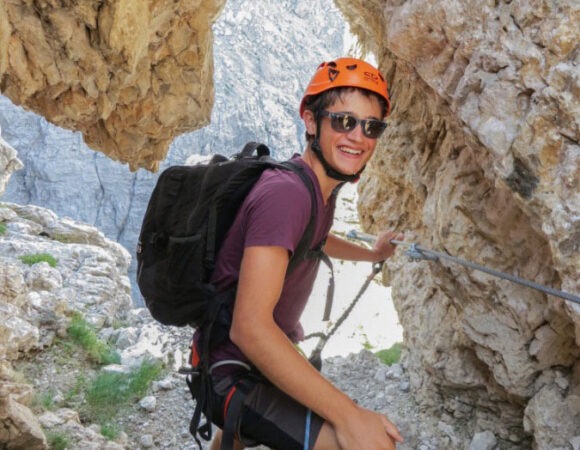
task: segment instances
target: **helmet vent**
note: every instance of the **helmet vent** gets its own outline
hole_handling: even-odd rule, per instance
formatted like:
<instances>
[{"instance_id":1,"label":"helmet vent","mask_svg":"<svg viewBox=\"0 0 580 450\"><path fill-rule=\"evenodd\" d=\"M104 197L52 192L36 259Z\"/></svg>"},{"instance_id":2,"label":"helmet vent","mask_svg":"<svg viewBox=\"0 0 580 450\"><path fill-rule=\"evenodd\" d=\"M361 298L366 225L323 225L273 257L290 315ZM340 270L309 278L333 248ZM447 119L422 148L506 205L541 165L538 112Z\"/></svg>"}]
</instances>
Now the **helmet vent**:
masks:
<instances>
[{"instance_id":1,"label":"helmet vent","mask_svg":"<svg viewBox=\"0 0 580 450\"><path fill-rule=\"evenodd\" d=\"M341 72L331 67L329 67L328 72L329 79L332 83L335 80L338 75Z\"/></svg>"},{"instance_id":2,"label":"helmet vent","mask_svg":"<svg viewBox=\"0 0 580 450\"><path fill-rule=\"evenodd\" d=\"M356 70L357 66L356 64L350 64L352 65L347 65L346 68L348 70Z\"/></svg>"}]
</instances>

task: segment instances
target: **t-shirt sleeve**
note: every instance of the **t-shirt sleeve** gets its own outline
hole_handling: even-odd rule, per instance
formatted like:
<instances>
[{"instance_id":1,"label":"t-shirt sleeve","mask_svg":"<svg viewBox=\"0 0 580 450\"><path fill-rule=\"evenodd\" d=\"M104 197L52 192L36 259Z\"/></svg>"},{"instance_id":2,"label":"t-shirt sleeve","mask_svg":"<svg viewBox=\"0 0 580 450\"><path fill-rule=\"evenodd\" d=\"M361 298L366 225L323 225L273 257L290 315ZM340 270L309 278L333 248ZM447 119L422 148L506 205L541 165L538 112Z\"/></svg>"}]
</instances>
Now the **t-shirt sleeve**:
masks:
<instances>
[{"instance_id":1,"label":"t-shirt sleeve","mask_svg":"<svg viewBox=\"0 0 580 450\"><path fill-rule=\"evenodd\" d=\"M308 190L301 180L294 174L276 170L262 177L246 199L247 205L244 225L246 229L244 246L277 246L285 248L291 252L295 250L309 221L311 210L311 200Z\"/></svg>"}]
</instances>

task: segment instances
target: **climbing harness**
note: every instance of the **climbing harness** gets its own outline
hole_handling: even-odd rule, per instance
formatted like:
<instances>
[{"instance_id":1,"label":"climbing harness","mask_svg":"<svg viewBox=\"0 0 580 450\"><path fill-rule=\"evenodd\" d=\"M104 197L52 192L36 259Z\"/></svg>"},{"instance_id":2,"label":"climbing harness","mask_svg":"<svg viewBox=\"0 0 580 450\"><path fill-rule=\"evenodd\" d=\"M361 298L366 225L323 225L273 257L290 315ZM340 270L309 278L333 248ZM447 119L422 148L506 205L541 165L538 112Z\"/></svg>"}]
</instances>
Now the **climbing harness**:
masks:
<instances>
[{"instance_id":1,"label":"climbing harness","mask_svg":"<svg viewBox=\"0 0 580 450\"><path fill-rule=\"evenodd\" d=\"M580 297L567 292L562 291L509 274L493 269L443 253L434 251L423 247L415 243L411 243L403 241L393 240L390 242L396 245L402 245L409 246L406 253L413 261L424 260L439 261L439 259L446 259L458 264L501 278L508 280L521 285L535 289L550 295L556 296L575 303L580 304ZM376 236L352 230L347 233L347 238L356 239L369 243L374 243Z\"/></svg>"}]
</instances>

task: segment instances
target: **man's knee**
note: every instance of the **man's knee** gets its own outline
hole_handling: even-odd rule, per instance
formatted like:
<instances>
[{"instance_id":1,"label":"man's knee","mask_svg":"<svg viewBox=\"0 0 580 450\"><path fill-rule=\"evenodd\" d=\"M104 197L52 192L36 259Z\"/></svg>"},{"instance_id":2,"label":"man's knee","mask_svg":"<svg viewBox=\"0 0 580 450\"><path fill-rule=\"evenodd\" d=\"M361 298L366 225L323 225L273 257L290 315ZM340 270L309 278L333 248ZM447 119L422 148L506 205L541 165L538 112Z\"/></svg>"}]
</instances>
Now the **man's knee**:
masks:
<instances>
[{"instance_id":1,"label":"man's knee","mask_svg":"<svg viewBox=\"0 0 580 450\"><path fill-rule=\"evenodd\" d=\"M217 430L215 434L215 436L211 444L210 450L220 450L222 437L222 430ZM243 450L246 448L245 447L242 442L236 439L234 439L234 450Z\"/></svg>"}]
</instances>

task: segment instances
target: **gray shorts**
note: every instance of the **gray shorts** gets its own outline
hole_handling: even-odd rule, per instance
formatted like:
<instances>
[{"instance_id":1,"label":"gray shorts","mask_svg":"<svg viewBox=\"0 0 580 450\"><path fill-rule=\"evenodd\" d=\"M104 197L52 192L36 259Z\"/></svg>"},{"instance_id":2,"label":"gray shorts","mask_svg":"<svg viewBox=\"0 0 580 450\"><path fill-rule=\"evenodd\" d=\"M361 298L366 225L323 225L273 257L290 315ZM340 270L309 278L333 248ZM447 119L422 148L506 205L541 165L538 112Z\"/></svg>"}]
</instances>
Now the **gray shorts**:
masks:
<instances>
[{"instance_id":1,"label":"gray shorts","mask_svg":"<svg viewBox=\"0 0 580 450\"><path fill-rule=\"evenodd\" d=\"M254 446L261 444L279 450L304 450L304 444L306 437L308 441L308 449L312 449L324 422L322 418L309 410L264 379L258 379L243 401L242 411L237 423L238 437L246 446ZM223 418L224 405L229 393L239 379L232 376L221 376L213 375L214 402ZM305 430L308 421L310 431Z\"/></svg>"}]
</instances>

